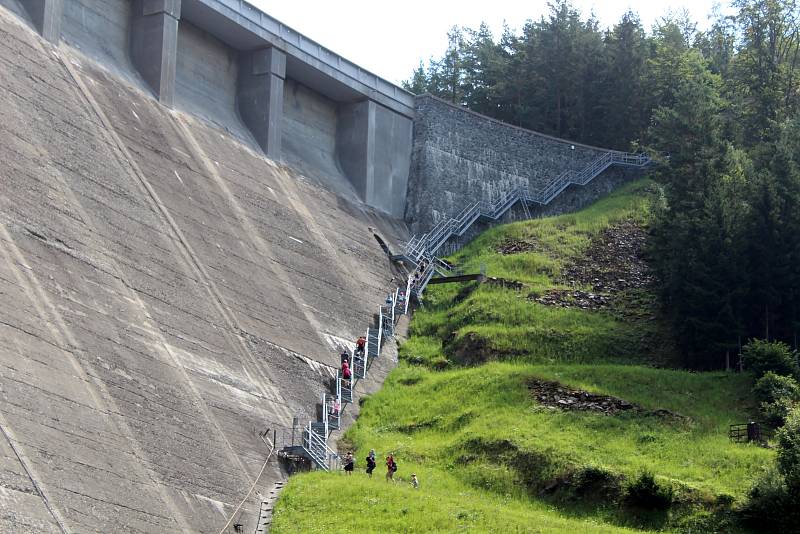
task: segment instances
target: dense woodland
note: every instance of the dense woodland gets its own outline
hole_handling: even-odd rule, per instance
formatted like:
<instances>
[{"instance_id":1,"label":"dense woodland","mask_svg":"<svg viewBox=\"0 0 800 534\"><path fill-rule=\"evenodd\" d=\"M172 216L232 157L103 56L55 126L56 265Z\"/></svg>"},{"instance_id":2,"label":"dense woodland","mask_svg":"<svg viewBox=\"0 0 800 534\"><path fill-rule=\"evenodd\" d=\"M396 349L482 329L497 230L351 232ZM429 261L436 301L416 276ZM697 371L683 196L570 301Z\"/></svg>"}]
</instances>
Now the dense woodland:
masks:
<instances>
[{"instance_id":1,"label":"dense woodland","mask_svg":"<svg viewBox=\"0 0 800 534\"><path fill-rule=\"evenodd\" d=\"M548 16L526 22L519 33L507 29L497 39L484 24L478 29L452 28L446 55L418 68L405 86L417 93L425 92L516 125L583 142L616 149L645 149L660 162L653 174L663 186L663 195L656 204L650 232L650 257L661 282L660 294L677 332L688 367L717 368L725 365L726 353L734 363L740 346L752 338L784 341L797 348L800 325L800 10L795 0L734 0L735 15L715 14L704 32L686 14L667 14L650 29L644 28L636 13L628 12L612 28L601 28L594 16L585 17L566 0L551 4Z\"/></svg>"}]
</instances>

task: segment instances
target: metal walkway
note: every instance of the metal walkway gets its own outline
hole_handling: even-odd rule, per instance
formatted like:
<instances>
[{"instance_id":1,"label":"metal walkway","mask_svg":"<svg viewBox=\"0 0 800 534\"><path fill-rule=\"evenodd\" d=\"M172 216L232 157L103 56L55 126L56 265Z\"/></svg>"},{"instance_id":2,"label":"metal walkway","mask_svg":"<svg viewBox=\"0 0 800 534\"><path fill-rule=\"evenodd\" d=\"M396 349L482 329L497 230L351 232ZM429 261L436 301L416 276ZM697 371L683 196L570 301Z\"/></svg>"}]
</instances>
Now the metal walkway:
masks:
<instances>
[{"instance_id":1,"label":"metal walkway","mask_svg":"<svg viewBox=\"0 0 800 534\"><path fill-rule=\"evenodd\" d=\"M379 358L384 340L394 336L394 330L400 315L407 313L404 290L397 288L388 295L384 304L380 306L376 325L367 329L365 349L363 354L347 351L349 358L348 362L352 373L350 380L343 378L341 370L336 371L334 391L330 393L323 393L321 397L321 418L317 421L309 421L302 433L301 444L288 446L283 449L284 456L296 455L310 460L315 468L330 471L341 467L341 457L329 447L328 442L331 432L340 429L342 413L347 405L355 402L355 388L358 381L367 377L369 367L375 358Z\"/></svg>"},{"instance_id":2,"label":"metal walkway","mask_svg":"<svg viewBox=\"0 0 800 534\"><path fill-rule=\"evenodd\" d=\"M571 185L585 185L611 166L644 167L651 163L651 158L645 154L610 151L604 154L580 171L566 171L540 191L533 192L523 186L506 192L493 201L479 201L467 207L454 217L443 219L429 232L412 238L406 245L402 254L394 257L412 263L416 268L409 292L419 298L432 277L438 272L446 276L453 274L440 271L450 271L451 267L445 262L436 257L436 253L450 238L463 236L478 219L498 220L520 202L524 213L530 219L529 204L547 205Z\"/></svg>"}]
</instances>

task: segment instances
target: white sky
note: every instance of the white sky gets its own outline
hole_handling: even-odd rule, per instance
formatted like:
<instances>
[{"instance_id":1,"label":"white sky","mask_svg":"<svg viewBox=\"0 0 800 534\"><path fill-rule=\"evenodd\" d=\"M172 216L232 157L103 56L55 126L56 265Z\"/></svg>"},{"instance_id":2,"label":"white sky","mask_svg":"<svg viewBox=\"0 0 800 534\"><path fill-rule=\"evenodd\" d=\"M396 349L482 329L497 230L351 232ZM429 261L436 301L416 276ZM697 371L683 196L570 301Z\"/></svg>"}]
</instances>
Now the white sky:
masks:
<instances>
[{"instance_id":1,"label":"white sky","mask_svg":"<svg viewBox=\"0 0 800 534\"><path fill-rule=\"evenodd\" d=\"M548 11L547 0L400 0L392 3L363 0L248 0L267 13L308 37L366 69L395 83L408 78L420 60L441 56L447 46L446 33L453 25L476 27L483 21L487 22L498 37L505 20L511 28L519 29L527 19L537 19ZM727 5L726 0L653 0L642 2L627 0L573 0L572 4L580 10L584 20L593 10L604 27L613 26L630 7L638 13L648 31L653 23L670 10L687 9L701 29L706 27L713 5L718 2Z\"/></svg>"}]
</instances>

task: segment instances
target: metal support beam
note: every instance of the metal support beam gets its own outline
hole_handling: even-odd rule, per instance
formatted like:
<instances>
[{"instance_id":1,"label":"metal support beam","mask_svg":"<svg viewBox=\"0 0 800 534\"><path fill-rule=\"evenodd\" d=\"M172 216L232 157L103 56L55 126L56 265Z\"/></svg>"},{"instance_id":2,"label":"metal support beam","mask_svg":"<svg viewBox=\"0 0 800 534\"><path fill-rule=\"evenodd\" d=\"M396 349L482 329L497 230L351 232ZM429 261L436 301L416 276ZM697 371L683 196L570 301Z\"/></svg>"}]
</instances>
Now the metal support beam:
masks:
<instances>
[{"instance_id":1,"label":"metal support beam","mask_svg":"<svg viewBox=\"0 0 800 534\"><path fill-rule=\"evenodd\" d=\"M133 19L131 29L131 54L134 65L153 91L160 102L169 107L173 106L175 96L178 28L181 10L181 0L133 0Z\"/></svg>"}]
</instances>

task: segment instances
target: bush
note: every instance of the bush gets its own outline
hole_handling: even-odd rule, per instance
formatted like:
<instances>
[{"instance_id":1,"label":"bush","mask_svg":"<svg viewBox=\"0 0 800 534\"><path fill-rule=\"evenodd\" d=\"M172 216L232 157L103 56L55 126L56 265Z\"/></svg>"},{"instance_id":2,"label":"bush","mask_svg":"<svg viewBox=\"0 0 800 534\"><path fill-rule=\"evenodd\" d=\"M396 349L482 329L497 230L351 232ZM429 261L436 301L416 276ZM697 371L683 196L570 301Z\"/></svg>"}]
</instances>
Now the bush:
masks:
<instances>
[{"instance_id":1,"label":"bush","mask_svg":"<svg viewBox=\"0 0 800 534\"><path fill-rule=\"evenodd\" d=\"M769 468L756 482L749 493L749 497L742 510L745 521L762 532L800 532L800 408L793 408L787 417L785 425L777 432L777 467Z\"/></svg>"},{"instance_id":2,"label":"bush","mask_svg":"<svg viewBox=\"0 0 800 534\"><path fill-rule=\"evenodd\" d=\"M774 467L770 467L758 478L749 493L748 498L741 511L744 519L747 524L761 532L775 532L790 531L793 520L789 511L791 505L789 493L783 476Z\"/></svg>"},{"instance_id":3,"label":"bush","mask_svg":"<svg viewBox=\"0 0 800 534\"><path fill-rule=\"evenodd\" d=\"M795 496L796 501L800 501L800 407L795 407L787 416L785 424L777 433L777 465L780 472L785 478L790 493Z\"/></svg>"},{"instance_id":4,"label":"bush","mask_svg":"<svg viewBox=\"0 0 800 534\"><path fill-rule=\"evenodd\" d=\"M760 403L762 413L766 423L776 428L782 426L790 410L800 399L800 385L791 377L778 375L770 371L757 381L753 391L756 398Z\"/></svg>"},{"instance_id":5,"label":"bush","mask_svg":"<svg viewBox=\"0 0 800 534\"><path fill-rule=\"evenodd\" d=\"M797 406L797 402L785 397L770 403L762 403L760 407L764 421L767 425L773 428L779 428L784 425L790 411Z\"/></svg>"},{"instance_id":6,"label":"bush","mask_svg":"<svg viewBox=\"0 0 800 534\"><path fill-rule=\"evenodd\" d=\"M575 473L573 477L572 483L574 490L576 496L584 498L593 498L599 500L615 501L621 493L621 477L605 468L598 466L589 465L582 468Z\"/></svg>"},{"instance_id":7,"label":"bush","mask_svg":"<svg viewBox=\"0 0 800 534\"><path fill-rule=\"evenodd\" d=\"M671 486L661 486L655 479L654 475L649 472L644 472L633 482L628 486L625 500L628 505L642 509L661 510L668 508L672 504L673 498L673 491Z\"/></svg>"},{"instance_id":8,"label":"bush","mask_svg":"<svg viewBox=\"0 0 800 534\"><path fill-rule=\"evenodd\" d=\"M754 387L753 392L757 400L761 403L772 403L783 398L787 398L793 401L800 401L800 384L793 378L789 376L782 376L770 371L764 374L756 383Z\"/></svg>"},{"instance_id":9,"label":"bush","mask_svg":"<svg viewBox=\"0 0 800 534\"><path fill-rule=\"evenodd\" d=\"M789 346L781 342L772 342L761 340L752 340L743 347L742 355L745 368L753 372L759 378L763 376L770 371L776 374L786 376L796 376L800 375L795 354L790 350Z\"/></svg>"}]
</instances>

